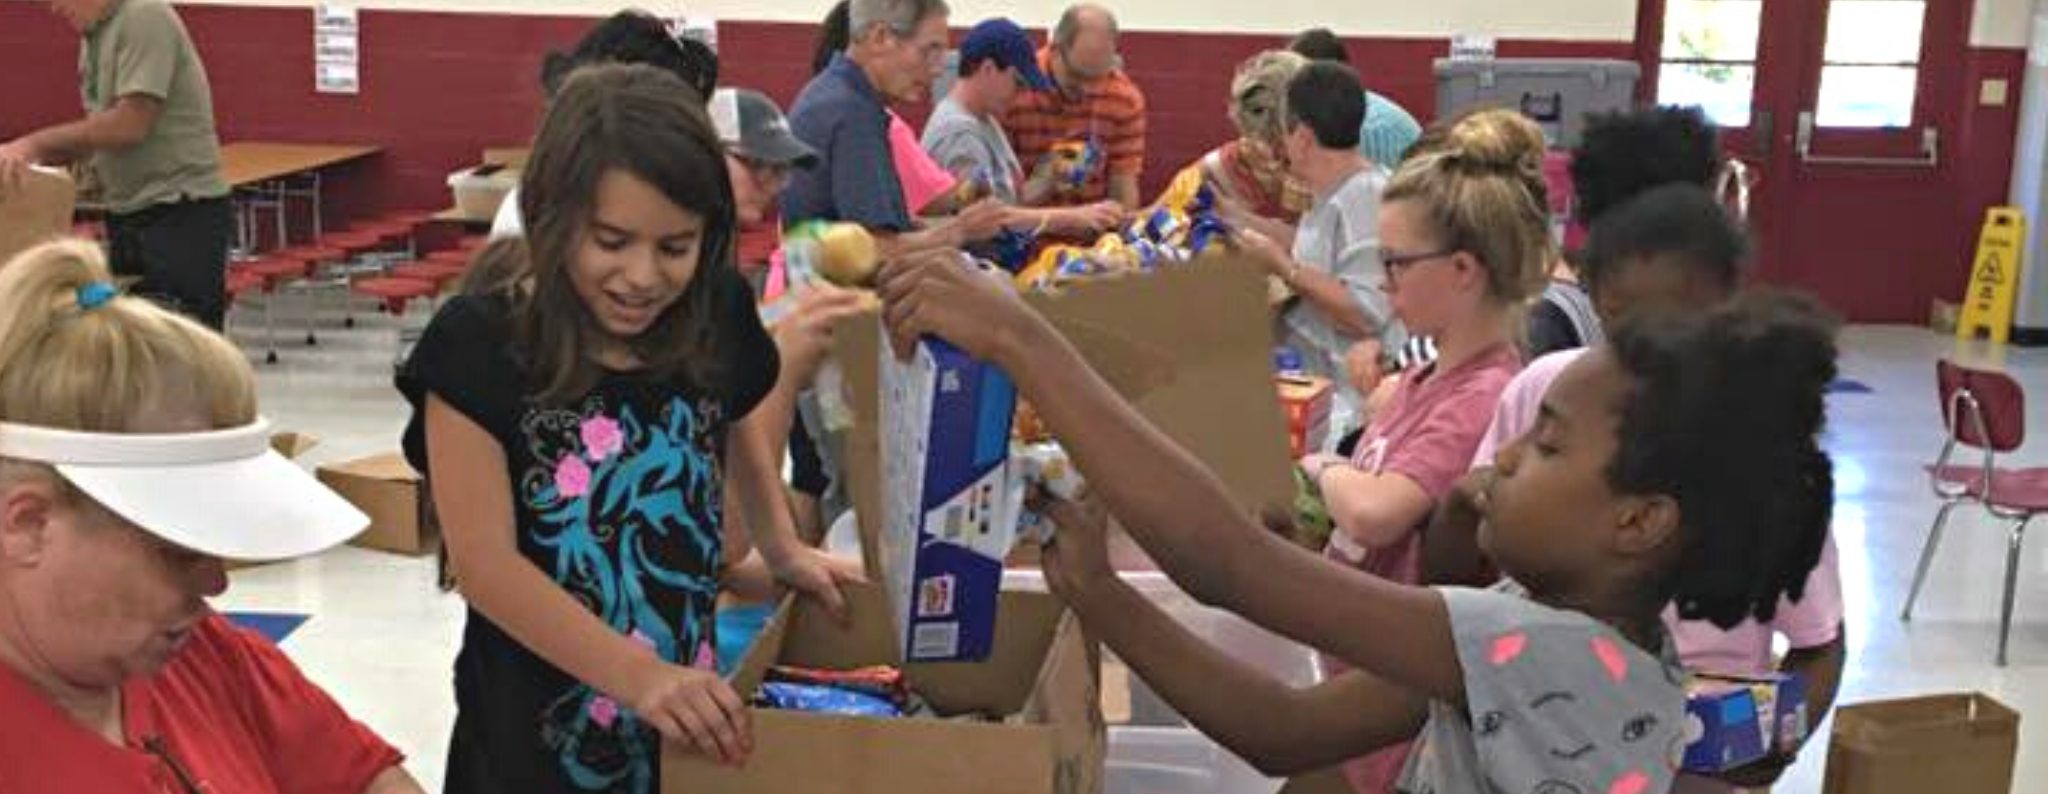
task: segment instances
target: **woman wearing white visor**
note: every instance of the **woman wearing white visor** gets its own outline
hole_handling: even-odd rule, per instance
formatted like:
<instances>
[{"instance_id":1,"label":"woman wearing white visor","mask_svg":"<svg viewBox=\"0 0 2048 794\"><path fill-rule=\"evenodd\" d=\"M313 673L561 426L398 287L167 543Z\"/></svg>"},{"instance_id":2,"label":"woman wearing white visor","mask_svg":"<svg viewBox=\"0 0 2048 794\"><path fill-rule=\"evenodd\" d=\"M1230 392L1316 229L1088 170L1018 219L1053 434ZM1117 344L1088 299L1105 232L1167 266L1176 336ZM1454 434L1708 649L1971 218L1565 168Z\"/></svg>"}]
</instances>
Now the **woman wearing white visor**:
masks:
<instances>
[{"instance_id":1,"label":"woman wearing white visor","mask_svg":"<svg viewBox=\"0 0 2048 794\"><path fill-rule=\"evenodd\" d=\"M0 270L0 716L0 792L235 792L419 792L396 750L347 715L272 645L227 623L205 603L227 586L221 559L275 560L305 555L335 545L364 528L367 518L268 448L268 428L256 414L254 378L241 352L218 335L141 299L118 296L100 252L87 244L66 241L33 249Z\"/></svg>"}]
</instances>

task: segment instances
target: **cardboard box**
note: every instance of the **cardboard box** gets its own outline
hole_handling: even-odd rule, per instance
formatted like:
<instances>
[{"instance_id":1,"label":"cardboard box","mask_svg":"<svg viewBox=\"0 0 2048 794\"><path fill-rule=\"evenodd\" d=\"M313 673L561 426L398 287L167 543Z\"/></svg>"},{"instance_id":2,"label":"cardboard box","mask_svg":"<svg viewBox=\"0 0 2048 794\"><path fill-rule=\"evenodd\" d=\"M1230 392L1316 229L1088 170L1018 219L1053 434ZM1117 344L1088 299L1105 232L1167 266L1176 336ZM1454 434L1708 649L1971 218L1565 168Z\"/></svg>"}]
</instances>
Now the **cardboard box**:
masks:
<instances>
[{"instance_id":1,"label":"cardboard box","mask_svg":"<svg viewBox=\"0 0 2048 794\"><path fill-rule=\"evenodd\" d=\"M368 529L350 541L349 545L415 556L432 553L438 545L438 528L431 514L431 503L426 497L422 478L399 453L388 453L320 467L316 472L318 479L370 517L372 522Z\"/></svg>"},{"instance_id":2,"label":"cardboard box","mask_svg":"<svg viewBox=\"0 0 2048 794\"><path fill-rule=\"evenodd\" d=\"M314 435L290 431L274 433L270 440L270 445L273 450L288 459L298 459L318 445L320 440Z\"/></svg>"},{"instance_id":3,"label":"cardboard box","mask_svg":"<svg viewBox=\"0 0 2048 794\"><path fill-rule=\"evenodd\" d=\"M1012 419L1016 411L1015 389L1001 371L938 339L920 341L910 361L900 361L885 347L878 352L881 433L885 439L883 525L879 548L905 661L977 661L987 658L993 643L1004 559L1014 542L1021 505L1021 490L1012 487L1009 457Z\"/></svg>"},{"instance_id":4,"label":"cardboard box","mask_svg":"<svg viewBox=\"0 0 2048 794\"><path fill-rule=\"evenodd\" d=\"M1334 386L1330 380L1311 376L1290 376L1281 376L1276 379L1282 410L1288 426L1291 456L1298 459L1312 452L1321 450L1328 439L1330 419L1334 397Z\"/></svg>"},{"instance_id":5,"label":"cardboard box","mask_svg":"<svg viewBox=\"0 0 2048 794\"><path fill-rule=\"evenodd\" d=\"M2005 794L2011 790L2018 743L2019 713L1981 693L1954 693L1915 698L1848 705L1836 709L1822 794Z\"/></svg>"},{"instance_id":6,"label":"cardboard box","mask_svg":"<svg viewBox=\"0 0 2048 794\"><path fill-rule=\"evenodd\" d=\"M758 794L762 792L830 792L834 794L906 794L910 792L975 792L979 794L1096 794L1101 791L1106 732L1097 703L1097 652L1083 638L1078 623L1053 596L1009 591L1000 598L1000 617L989 661L973 664L909 664L903 669L911 686L943 714L986 713L1009 717L998 723L913 718L879 719L752 708L755 752L744 769L723 768L681 744L667 743L663 758L663 791L678 794ZM897 637L886 592L872 584L846 587L852 620L843 628L808 602L787 598L732 677L745 698L757 690L768 668L778 663L839 670L896 662Z\"/></svg>"},{"instance_id":7,"label":"cardboard box","mask_svg":"<svg viewBox=\"0 0 2048 794\"><path fill-rule=\"evenodd\" d=\"M1746 766L1775 752L1794 753L1807 737L1808 723L1804 681L1797 676L1773 675L1758 677L1696 676L1687 686L1688 733L1698 730L1697 738L1687 746L1682 766L1683 770L1709 775Z\"/></svg>"},{"instance_id":8,"label":"cardboard box","mask_svg":"<svg viewBox=\"0 0 2048 794\"><path fill-rule=\"evenodd\" d=\"M1214 252L1188 264L1150 273L1103 278L1075 284L1053 294L1032 294L1026 300L1052 321L1089 362L1142 415L1213 470L1251 515L1265 508L1288 510L1295 495L1286 429L1272 380L1272 332L1265 303L1265 271L1256 263L1225 252ZM878 402L879 326L871 315L848 318L835 330L835 357L843 366L855 419L846 441L846 467L864 548L878 548L882 487ZM878 556L868 559L870 578L882 580Z\"/></svg>"},{"instance_id":9,"label":"cardboard box","mask_svg":"<svg viewBox=\"0 0 2048 794\"><path fill-rule=\"evenodd\" d=\"M20 188L0 195L0 267L18 254L36 245L70 233L77 194L76 185L66 172L37 167L29 170Z\"/></svg>"}]
</instances>

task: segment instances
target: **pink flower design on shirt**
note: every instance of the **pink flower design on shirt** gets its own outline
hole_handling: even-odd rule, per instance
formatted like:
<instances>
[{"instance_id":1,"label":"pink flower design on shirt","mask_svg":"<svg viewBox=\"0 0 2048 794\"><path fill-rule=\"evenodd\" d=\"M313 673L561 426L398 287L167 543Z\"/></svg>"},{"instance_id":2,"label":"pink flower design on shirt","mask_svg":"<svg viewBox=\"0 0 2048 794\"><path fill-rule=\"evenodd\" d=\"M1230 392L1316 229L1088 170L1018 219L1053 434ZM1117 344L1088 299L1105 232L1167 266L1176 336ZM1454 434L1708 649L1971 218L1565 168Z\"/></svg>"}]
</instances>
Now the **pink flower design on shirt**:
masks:
<instances>
[{"instance_id":1,"label":"pink flower design on shirt","mask_svg":"<svg viewBox=\"0 0 2048 794\"><path fill-rule=\"evenodd\" d=\"M579 498L588 494L592 472L582 459L573 455L569 455L562 458L557 464L554 474L555 485L560 495L565 498Z\"/></svg>"},{"instance_id":2,"label":"pink flower design on shirt","mask_svg":"<svg viewBox=\"0 0 2048 794\"><path fill-rule=\"evenodd\" d=\"M1528 635L1519 632L1502 635L1495 639L1490 649L1489 660L1496 667L1508 664L1518 657L1526 649L1528 642Z\"/></svg>"},{"instance_id":3,"label":"pink flower design on shirt","mask_svg":"<svg viewBox=\"0 0 2048 794\"><path fill-rule=\"evenodd\" d=\"M595 724L605 729L610 729L618 716L619 710L616 702L609 697L600 695L593 698L587 708L588 715Z\"/></svg>"},{"instance_id":4,"label":"pink flower design on shirt","mask_svg":"<svg viewBox=\"0 0 2048 794\"><path fill-rule=\"evenodd\" d=\"M1592 651L1613 680L1617 683L1623 682L1628 676L1628 661L1626 655L1610 640L1604 637L1596 636L1590 642Z\"/></svg>"},{"instance_id":5,"label":"pink flower design on shirt","mask_svg":"<svg viewBox=\"0 0 2048 794\"><path fill-rule=\"evenodd\" d=\"M1614 781L1609 790L1609 794L1643 794L1651 788L1651 781L1649 777L1640 771L1634 771L1626 774Z\"/></svg>"},{"instance_id":6,"label":"pink flower design on shirt","mask_svg":"<svg viewBox=\"0 0 2048 794\"><path fill-rule=\"evenodd\" d=\"M585 420L580 427L580 435L588 457L593 462L601 462L608 459L622 450L624 441L622 431L617 421L602 415Z\"/></svg>"}]
</instances>

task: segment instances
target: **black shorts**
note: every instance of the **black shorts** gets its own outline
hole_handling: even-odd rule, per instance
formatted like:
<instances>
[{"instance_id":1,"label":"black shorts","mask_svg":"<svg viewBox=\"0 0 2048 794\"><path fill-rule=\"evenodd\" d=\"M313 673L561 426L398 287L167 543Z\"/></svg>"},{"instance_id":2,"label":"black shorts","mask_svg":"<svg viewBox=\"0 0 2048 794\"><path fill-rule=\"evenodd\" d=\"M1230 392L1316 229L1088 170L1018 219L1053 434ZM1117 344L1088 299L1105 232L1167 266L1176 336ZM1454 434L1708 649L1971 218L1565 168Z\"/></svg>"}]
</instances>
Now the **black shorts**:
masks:
<instances>
[{"instance_id":1,"label":"black shorts","mask_svg":"<svg viewBox=\"0 0 2048 794\"><path fill-rule=\"evenodd\" d=\"M185 314L216 330L223 329L225 312L225 275L234 225L232 206L226 197L160 204L131 213L110 215L107 220L111 266L117 276L139 278L132 291Z\"/></svg>"}]
</instances>

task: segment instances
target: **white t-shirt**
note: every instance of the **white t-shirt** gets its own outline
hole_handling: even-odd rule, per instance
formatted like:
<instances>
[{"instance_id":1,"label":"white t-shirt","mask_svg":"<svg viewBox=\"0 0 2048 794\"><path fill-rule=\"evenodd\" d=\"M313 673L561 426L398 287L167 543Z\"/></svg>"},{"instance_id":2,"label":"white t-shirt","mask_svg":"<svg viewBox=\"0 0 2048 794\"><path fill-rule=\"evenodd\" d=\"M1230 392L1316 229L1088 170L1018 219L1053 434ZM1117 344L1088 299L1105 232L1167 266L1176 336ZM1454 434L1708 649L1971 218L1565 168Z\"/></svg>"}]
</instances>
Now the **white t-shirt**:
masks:
<instances>
[{"instance_id":1,"label":"white t-shirt","mask_svg":"<svg viewBox=\"0 0 2048 794\"><path fill-rule=\"evenodd\" d=\"M993 120L975 116L949 96L935 107L923 131L921 145L939 165L960 180L985 179L991 186L996 197L1005 203L1016 204L1018 197L1016 184L1021 175L1021 165L1003 128Z\"/></svg>"},{"instance_id":2,"label":"white t-shirt","mask_svg":"<svg viewBox=\"0 0 2048 794\"><path fill-rule=\"evenodd\" d=\"M1380 198L1390 178L1385 170L1376 166L1357 171L1326 194L1318 195L1299 223L1292 252L1295 261L1328 274L1343 283L1389 350L1396 348L1406 336L1398 329L1388 297L1382 289L1386 276L1379 257L1378 220ZM1332 427L1350 427L1364 400L1344 377L1343 362L1348 348L1362 340L1342 334L1321 310L1301 300L1283 316L1286 344L1301 354L1305 371L1338 383L1336 415L1332 417Z\"/></svg>"}]
</instances>

